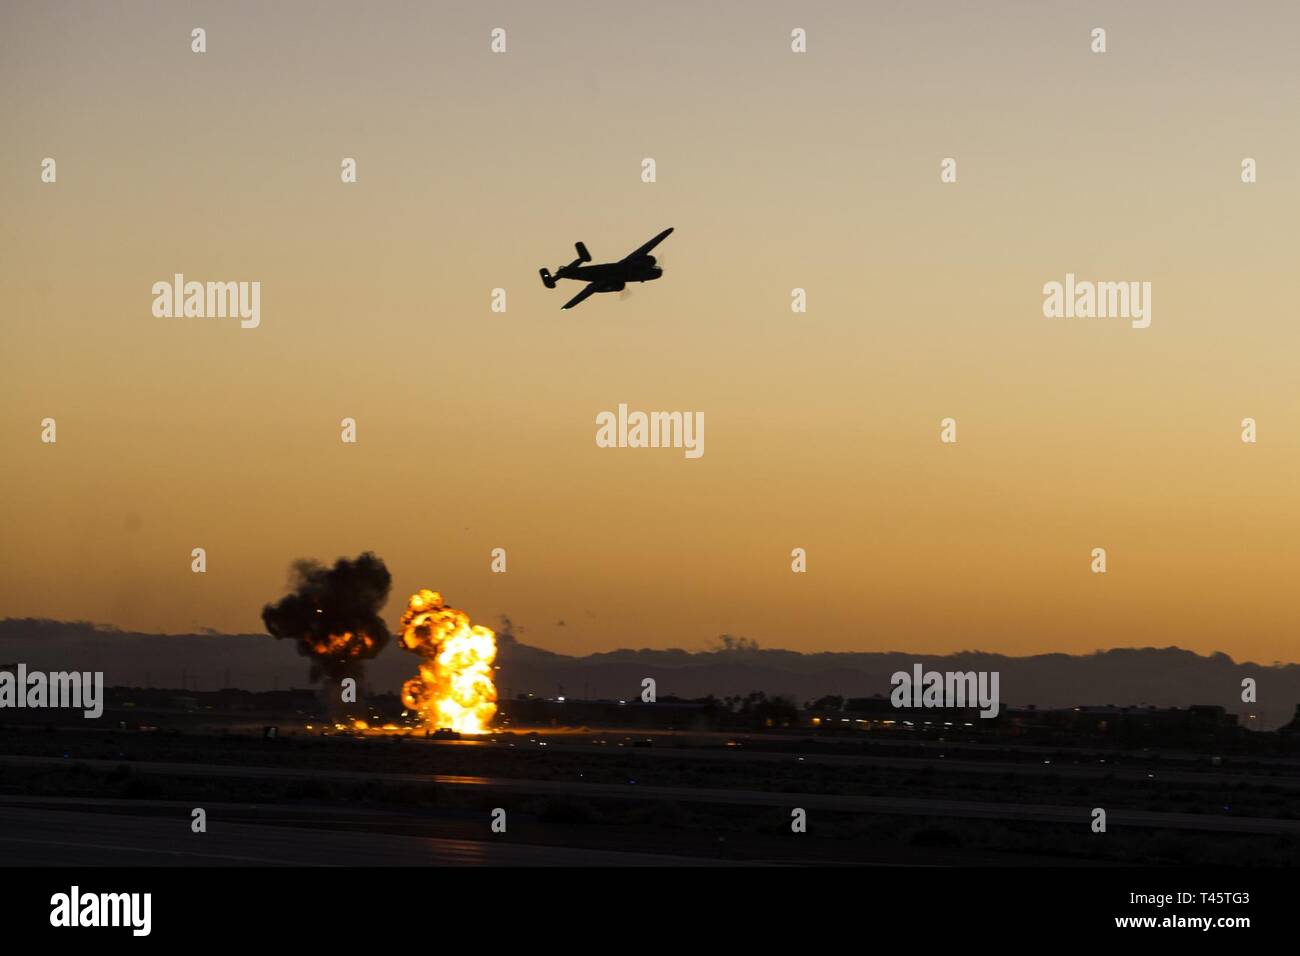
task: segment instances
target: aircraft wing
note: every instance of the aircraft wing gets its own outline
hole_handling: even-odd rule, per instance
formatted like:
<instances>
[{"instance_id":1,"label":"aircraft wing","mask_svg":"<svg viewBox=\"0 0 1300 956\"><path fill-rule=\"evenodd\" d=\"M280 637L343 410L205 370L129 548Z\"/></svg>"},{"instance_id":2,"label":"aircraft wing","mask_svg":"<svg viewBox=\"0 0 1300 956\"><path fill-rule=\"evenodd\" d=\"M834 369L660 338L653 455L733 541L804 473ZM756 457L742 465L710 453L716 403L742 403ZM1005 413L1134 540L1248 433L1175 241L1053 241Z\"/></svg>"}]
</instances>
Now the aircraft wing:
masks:
<instances>
[{"instance_id":1,"label":"aircraft wing","mask_svg":"<svg viewBox=\"0 0 1300 956\"><path fill-rule=\"evenodd\" d=\"M635 250L627 256L622 261L627 261L648 253L674 231L672 226L659 234L652 239Z\"/></svg>"},{"instance_id":2,"label":"aircraft wing","mask_svg":"<svg viewBox=\"0 0 1300 956\"><path fill-rule=\"evenodd\" d=\"M591 295L598 290L598 283L592 282L586 286L575 296L562 306L562 310L567 310L579 304Z\"/></svg>"}]
</instances>

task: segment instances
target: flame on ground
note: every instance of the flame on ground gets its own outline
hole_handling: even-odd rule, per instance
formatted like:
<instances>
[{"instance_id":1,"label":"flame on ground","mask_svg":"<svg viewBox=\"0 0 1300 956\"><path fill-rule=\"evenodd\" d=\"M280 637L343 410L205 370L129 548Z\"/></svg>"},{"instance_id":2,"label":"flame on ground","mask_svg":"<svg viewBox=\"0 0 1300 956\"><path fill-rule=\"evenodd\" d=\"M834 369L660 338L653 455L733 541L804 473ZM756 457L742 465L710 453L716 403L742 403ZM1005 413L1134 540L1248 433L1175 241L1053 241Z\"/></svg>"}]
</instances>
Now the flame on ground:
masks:
<instances>
[{"instance_id":1,"label":"flame on ground","mask_svg":"<svg viewBox=\"0 0 1300 956\"><path fill-rule=\"evenodd\" d=\"M446 606L440 593L425 588L411 596L401 620L401 640L403 647L426 658L420 663L418 676L407 681L402 687L402 701L407 708L418 713L426 726L432 729L446 728L464 734L485 734L497 709L492 667L497 650L494 632L486 627L471 625L469 617L462 611Z\"/></svg>"}]
</instances>

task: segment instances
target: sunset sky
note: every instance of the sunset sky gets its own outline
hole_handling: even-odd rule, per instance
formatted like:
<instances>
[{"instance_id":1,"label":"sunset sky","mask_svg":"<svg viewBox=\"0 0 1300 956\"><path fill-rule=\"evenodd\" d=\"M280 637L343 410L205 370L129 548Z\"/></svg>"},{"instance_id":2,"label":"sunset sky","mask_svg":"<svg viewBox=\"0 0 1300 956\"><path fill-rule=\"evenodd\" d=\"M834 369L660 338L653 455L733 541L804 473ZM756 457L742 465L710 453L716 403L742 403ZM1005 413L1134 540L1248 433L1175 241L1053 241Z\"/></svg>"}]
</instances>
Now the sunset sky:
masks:
<instances>
[{"instance_id":1,"label":"sunset sky","mask_svg":"<svg viewBox=\"0 0 1300 956\"><path fill-rule=\"evenodd\" d=\"M394 574L390 627L415 588L434 587L483 624L510 614L528 643L573 654L629 646L703 648L724 632L791 649L1039 652L1169 644L1264 661L1299 661L1292 592L1300 558L1297 215L1300 211L1300 141L1293 70L1300 59L1300 8L1292 3L1029 3L953 11L900 2L690 4L530 3L5 3L0 13L0 456L0 615L83 619L143 631L261 631L261 605L282 595L290 561L376 551ZM619 258L668 225L663 280L558 311L579 284L545 290L536 270L568 263L582 239L598 262ZM596 447L596 414L618 408L705 412L705 453ZM1043 284L1079 278L1153 283L1153 322L1043 318ZM153 282L260 281L262 323L152 316ZM1089 573L1092 548L1108 549L1108 574ZM958 159L958 183L939 183L942 158ZM508 54L489 52L490 30L507 29ZM957 444L939 442L941 418L958 420ZM808 574L790 572L793 547L808 549ZM359 182L340 183L342 158L356 157ZM340 442L341 418L358 420L357 444ZM1241 183L1242 158L1258 160L1259 183ZM208 53L190 52L191 28L206 28ZM1108 53L1090 52L1091 28L1106 28ZM808 53L790 52L792 28L808 30ZM509 573L490 573L494 547L507 549ZM190 572L193 547L207 549L208 573ZM58 444L40 442L44 417L57 419ZM1258 420L1258 444L1240 441L1244 417ZM808 312L791 313L792 288L807 289ZM490 311L492 288L507 289L508 312ZM642 158L656 159L658 182L640 182ZM43 158L57 160L57 184L40 182Z\"/></svg>"}]
</instances>

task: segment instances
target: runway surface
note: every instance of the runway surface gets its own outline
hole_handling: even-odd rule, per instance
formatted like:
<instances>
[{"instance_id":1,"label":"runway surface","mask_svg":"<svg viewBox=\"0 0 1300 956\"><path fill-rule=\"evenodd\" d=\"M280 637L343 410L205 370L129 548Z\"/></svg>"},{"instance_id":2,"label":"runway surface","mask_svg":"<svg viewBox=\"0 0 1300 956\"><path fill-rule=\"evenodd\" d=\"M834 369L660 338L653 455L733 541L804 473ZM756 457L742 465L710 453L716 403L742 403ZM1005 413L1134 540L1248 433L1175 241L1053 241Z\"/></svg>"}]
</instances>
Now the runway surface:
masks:
<instances>
[{"instance_id":1,"label":"runway surface","mask_svg":"<svg viewBox=\"0 0 1300 956\"><path fill-rule=\"evenodd\" d=\"M1225 772L1211 769L1185 769L1183 764L1138 763L1131 755L1122 755L1108 763L1093 757L1075 762L1054 753L1057 759L1044 758L1035 760L978 760L944 756L908 757L862 754L826 754L810 750L804 753L738 749L730 750L710 750L670 747L629 749L603 745L551 744L548 752L581 755L622 751L635 753L638 759L686 760L735 763L804 764L812 766L872 767L913 770L931 767L937 770L992 774L1008 773L1088 779L1110 778L1137 782L1152 780L1167 783L1214 784L1226 787L1240 785L1265 786L1300 790L1300 775L1269 774L1246 771Z\"/></svg>"},{"instance_id":2,"label":"runway surface","mask_svg":"<svg viewBox=\"0 0 1300 956\"><path fill-rule=\"evenodd\" d=\"M191 833L190 814L184 807L169 816L143 816L6 806L0 814L0 866L255 866L277 865L300 866L675 866L728 865L725 861L653 854L409 836L381 833L223 822L212 818L207 833Z\"/></svg>"},{"instance_id":3,"label":"runway surface","mask_svg":"<svg viewBox=\"0 0 1300 956\"><path fill-rule=\"evenodd\" d=\"M248 767L205 764L95 760L74 761L58 757L0 756L0 765L40 766L81 764L104 771L127 765L133 773L188 777L229 777L250 779L310 779L346 782L371 781L432 784L452 789L486 790L496 793L757 806L843 812L1070 823L1089 825L1093 807L1019 804L1012 802L970 801L907 797L781 792L712 788L648 786L633 783L615 784L454 775L368 772L277 767ZM1241 833L1273 833L1300 834L1300 820L1167 812L1106 807L1108 827L1129 826Z\"/></svg>"}]
</instances>

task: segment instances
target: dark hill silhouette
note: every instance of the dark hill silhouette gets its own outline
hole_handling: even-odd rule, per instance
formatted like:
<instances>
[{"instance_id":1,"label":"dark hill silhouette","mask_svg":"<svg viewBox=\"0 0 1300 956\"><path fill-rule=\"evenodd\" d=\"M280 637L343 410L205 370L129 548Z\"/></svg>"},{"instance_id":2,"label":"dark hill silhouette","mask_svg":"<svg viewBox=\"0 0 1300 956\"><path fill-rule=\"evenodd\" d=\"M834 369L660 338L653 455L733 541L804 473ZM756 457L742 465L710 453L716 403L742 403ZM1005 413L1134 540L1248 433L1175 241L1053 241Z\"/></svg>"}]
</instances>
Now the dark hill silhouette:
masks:
<instances>
[{"instance_id":1,"label":"dark hill silhouette","mask_svg":"<svg viewBox=\"0 0 1300 956\"><path fill-rule=\"evenodd\" d=\"M1219 704L1259 729L1275 729L1291 720L1300 701L1300 665L1239 664L1223 652L1204 656L1175 647L1123 648L1083 655L1050 654L1016 657L974 651L942 656L892 652L804 653L761 649L742 639L724 637L718 649L696 652L674 649L622 649L579 657L559 654L517 642L506 630L500 637L498 691L503 697L529 692L543 696L637 698L643 677L654 677L660 697L728 696L758 690L790 696L801 702L830 694L854 697L889 694L889 675L919 662L934 670L998 670L1004 706L1058 707L1089 704L1176 706ZM109 685L142 685L211 690L229 685L251 690L309 686L308 667L291 645L262 634L140 634L86 623L30 619L0 619L0 664L21 661L40 670L104 670ZM413 670L409 656L390 649L366 664L365 682L374 691L396 691ZM1257 680L1259 703L1252 708L1239 700L1243 677ZM1260 719L1248 722L1243 715L1254 711Z\"/></svg>"}]
</instances>

